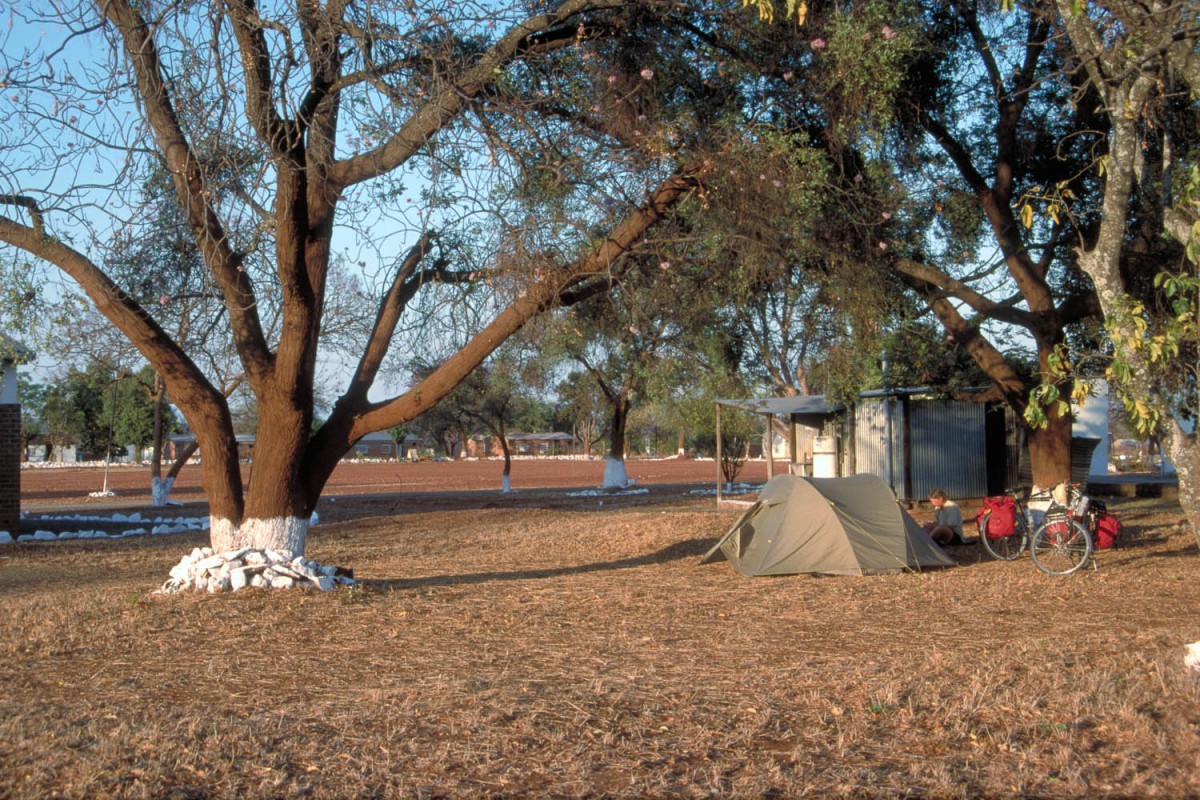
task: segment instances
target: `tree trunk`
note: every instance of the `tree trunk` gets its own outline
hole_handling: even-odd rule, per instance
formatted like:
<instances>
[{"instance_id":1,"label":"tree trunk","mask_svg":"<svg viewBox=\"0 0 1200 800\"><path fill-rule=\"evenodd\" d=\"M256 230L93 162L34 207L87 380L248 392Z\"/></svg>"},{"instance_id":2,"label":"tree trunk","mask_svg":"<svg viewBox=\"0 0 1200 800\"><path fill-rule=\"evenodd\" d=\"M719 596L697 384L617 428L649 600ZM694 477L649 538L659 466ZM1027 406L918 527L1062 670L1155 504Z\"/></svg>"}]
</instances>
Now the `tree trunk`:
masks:
<instances>
[{"instance_id":1,"label":"tree trunk","mask_svg":"<svg viewBox=\"0 0 1200 800\"><path fill-rule=\"evenodd\" d=\"M159 375L155 373L152 393L154 404L152 453L150 466L151 476L151 506L155 508L166 507L169 503L170 491L174 481L174 476L164 479L162 473L162 461L165 435L164 416L164 408L166 401L165 388Z\"/></svg>"},{"instance_id":2,"label":"tree trunk","mask_svg":"<svg viewBox=\"0 0 1200 800\"><path fill-rule=\"evenodd\" d=\"M1170 427L1164 439L1167 454L1177 473L1179 505L1190 524L1194 538L1200 548L1200 486L1197 482L1200 478L1200 451L1195 434L1187 434L1177 424L1169 423Z\"/></svg>"},{"instance_id":3,"label":"tree trunk","mask_svg":"<svg viewBox=\"0 0 1200 800\"><path fill-rule=\"evenodd\" d=\"M603 488L625 488L628 484L627 473L625 463L625 436L626 422L629 409L628 399L623 395L613 399L612 406L610 444L610 450L606 465Z\"/></svg>"},{"instance_id":4,"label":"tree trunk","mask_svg":"<svg viewBox=\"0 0 1200 800\"><path fill-rule=\"evenodd\" d=\"M245 511L239 518L214 512L211 519L212 548L219 552L244 548L271 550L294 557L303 555L309 523L317 498L309 499L307 486L301 478L301 467L309 437L310 421L303 405L269 391L260 392L258 423L248 484L245 491ZM235 454L234 475L239 474Z\"/></svg>"},{"instance_id":5,"label":"tree trunk","mask_svg":"<svg viewBox=\"0 0 1200 800\"><path fill-rule=\"evenodd\" d=\"M1047 414L1048 420L1046 426L1026 430L1033 485L1040 488L1048 488L1070 480L1071 454L1071 430L1072 424L1069 415L1061 415L1056 412Z\"/></svg>"},{"instance_id":6,"label":"tree trunk","mask_svg":"<svg viewBox=\"0 0 1200 800\"><path fill-rule=\"evenodd\" d=\"M182 468L196 451L199 447L193 442L185 446L176 456L165 477L160 475L153 477L151 482L152 500L152 507L164 507L170 504L170 492L174 482Z\"/></svg>"},{"instance_id":7,"label":"tree trunk","mask_svg":"<svg viewBox=\"0 0 1200 800\"><path fill-rule=\"evenodd\" d=\"M511 492L511 452L504 427L501 425L499 433L499 438L504 459L504 464L502 476L502 492L507 493Z\"/></svg>"}]
</instances>

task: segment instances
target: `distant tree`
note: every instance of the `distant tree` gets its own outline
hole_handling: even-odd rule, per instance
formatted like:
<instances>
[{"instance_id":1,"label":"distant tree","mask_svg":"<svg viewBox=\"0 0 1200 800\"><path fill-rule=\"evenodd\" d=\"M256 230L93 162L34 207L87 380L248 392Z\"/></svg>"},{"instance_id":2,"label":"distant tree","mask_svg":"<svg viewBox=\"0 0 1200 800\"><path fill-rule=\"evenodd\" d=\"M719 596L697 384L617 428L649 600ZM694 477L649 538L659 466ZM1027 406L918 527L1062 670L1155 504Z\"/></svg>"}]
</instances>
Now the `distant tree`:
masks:
<instances>
[{"instance_id":1,"label":"distant tree","mask_svg":"<svg viewBox=\"0 0 1200 800\"><path fill-rule=\"evenodd\" d=\"M95 362L83 370L72 370L60 380L46 386L44 402L42 406L42 422L53 452L61 452L66 446L75 446L83 454L92 458L102 458L122 452L114 435L115 421L113 397L117 380L108 366Z\"/></svg>"},{"instance_id":2,"label":"distant tree","mask_svg":"<svg viewBox=\"0 0 1200 800\"><path fill-rule=\"evenodd\" d=\"M407 431L432 442L446 458L458 458L464 454L464 448L469 435L469 422L458 409L448 404L440 403L404 425ZM419 362L412 364L411 380L412 384L418 384L435 371L437 365Z\"/></svg>"},{"instance_id":3,"label":"distant tree","mask_svg":"<svg viewBox=\"0 0 1200 800\"><path fill-rule=\"evenodd\" d=\"M625 460L627 446L626 427L633 404L639 401L675 330L673 313L677 299L669 290L669 282L652 275L638 285L616 284L607 292L597 294L574 307L559 329L562 347L569 358L582 367L605 399L609 416L608 433L610 445L603 484L604 488L624 488L628 483Z\"/></svg>"},{"instance_id":4,"label":"distant tree","mask_svg":"<svg viewBox=\"0 0 1200 800\"><path fill-rule=\"evenodd\" d=\"M478 425L499 444L503 455L502 492L511 492L512 451L508 438L512 425L519 413L522 399L519 385L502 365L485 363L470 374L446 400L447 404L458 409L465 417Z\"/></svg>"},{"instance_id":5,"label":"distant tree","mask_svg":"<svg viewBox=\"0 0 1200 800\"><path fill-rule=\"evenodd\" d=\"M48 384L46 388L42 422L49 445L48 458L62 459L64 449L78 442L84 425L83 415L75 405L71 389L64 381Z\"/></svg>"},{"instance_id":6,"label":"distant tree","mask_svg":"<svg viewBox=\"0 0 1200 800\"><path fill-rule=\"evenodd\" d=\"M33 382L26 374L18 372L18 397L21 408L21 435L22 458L27 458L28 449L35 438L41 436L45 433L44 415L48 388L45 384Z\"/></svg>"},{"instance_id":7,"label":"distant tree","mask_svg":"<svg viewBox=\"0 0 1200 800\"><path fill-rule=\"evenodd\" d=\"M396 456L398 460L403 460L406 454L405 444L409 431L407 425L398 425L388 429L388 433L396 444Z\"/></svg>"},{"instance_id":8,"label":"distant tree","mask_svg":"<svg viewBox=\"0 0 1200 800\"><path fill-rule=\"evenodd\" d=\"M144 367L137 375L126 375L116 379L110 391L104 392L102 413L113 420L113 438L118 445L134 445L138 453L154 442L156 426L155 413L155 400L152 395L154 375L152 368ZM168 431L171 426L167 423Z\"/></svg>"},{"instance_id":9,"label":"distant tree","mask_svg":"<svg viewBox=\"0 0 1200 800\"><path fill-rule=\"evenodd\" d=\"M494 353L489 360L469 374L441 404L446 411L470 422L476 429L480 428L498 442L503 455L502 492L511 492L512 451L508 437L518 423L536 421L539 407L534 395L544 382L546 365L534 343L522 335L512 339Z\"/></svg>"},{"instance_id":10,"label":"distant tree","mask_svg":"<svg viewBox=\"0 0 1200 800\"><path fill-rule=\"evenodd\" d=\"M597 385L585 372L577 370L569 373L567 377L558 383L556 393L559 399L558 414L580 445L581 453L591 457L594 444L606 435L607 417L605 413L605 400Z\"/></svg>"}]
</instances>

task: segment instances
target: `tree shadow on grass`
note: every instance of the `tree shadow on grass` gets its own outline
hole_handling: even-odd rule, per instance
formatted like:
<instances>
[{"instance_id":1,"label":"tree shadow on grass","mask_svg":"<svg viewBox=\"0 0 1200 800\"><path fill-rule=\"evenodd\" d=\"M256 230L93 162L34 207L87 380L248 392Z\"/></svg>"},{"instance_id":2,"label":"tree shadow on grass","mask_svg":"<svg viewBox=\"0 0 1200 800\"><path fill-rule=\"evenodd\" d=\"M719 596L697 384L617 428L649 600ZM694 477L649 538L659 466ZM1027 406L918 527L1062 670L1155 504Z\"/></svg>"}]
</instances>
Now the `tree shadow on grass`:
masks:
<instances>
[{"instance_id":1,"label":"tree shadow on grass","mask_svg":"<svg viewBox=\"0 0 1200 800\"><path fill-rule=\"evenodd\" d=\"M1097 551L1101 555L1110 552L1124 556L1119 563L1124 564L1129 564L1152 559L1200 558L1200 550L1195 542L1188 542L1169 550L1157 549L1150 550L1148 545L1158 543L1147 541L1123 543L1112 549ZM1126 555L1134 550L1145 550L1132 555Z\"/></svg>"},{"instance_id":2,"label":"tree shadow on grass","mask_svg":"<svg viewBox=\"0 0 1200 800\"><path fill-rule=\"evenodd\" d=\"M610 561L571 566L537 569L428 576L408 579L359 579L358 584L365 589L378 590L402 590L435 587L473 585L496 581L513 581L551 579L566 576L631 569L699 557L704 554L714 541L710 538L697 538L676 543L649 554Z\"/></svg>"}]
</instances>

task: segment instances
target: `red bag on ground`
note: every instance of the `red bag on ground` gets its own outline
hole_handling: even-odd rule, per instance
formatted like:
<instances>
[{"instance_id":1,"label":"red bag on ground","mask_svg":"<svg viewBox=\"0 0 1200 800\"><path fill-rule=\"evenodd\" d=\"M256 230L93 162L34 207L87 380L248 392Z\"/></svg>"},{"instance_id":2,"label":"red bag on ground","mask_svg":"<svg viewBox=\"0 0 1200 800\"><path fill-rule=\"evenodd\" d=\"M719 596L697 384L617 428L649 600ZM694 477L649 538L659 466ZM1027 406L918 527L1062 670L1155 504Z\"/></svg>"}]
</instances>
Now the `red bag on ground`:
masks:
<instances>
[{"instance_id":1,"label":"red bag on ground","mask_svg":"<svg viewBox=\"0 0 1200 800\"><path fill-rule=\"evenodd\" d=\"M986 497L976 519L977 524L981 533L991 539L1002 538L1013 535L1016 531L1015 519L1016 513L1016 506L1014 500L1008 496Z\"/></svg>"},{"instance_id":2,"label":"red bag on ground","mask_svg":"<svg viewBox=\"0 0 1200 800\"><path fill-rule=\"evenodd\" d=\"M1102 511L1095 517L1095 549L1107 549L1113 547L1120 535L1121 523L1116 517L1106 511Z\"/></svg>"}]
</instances>

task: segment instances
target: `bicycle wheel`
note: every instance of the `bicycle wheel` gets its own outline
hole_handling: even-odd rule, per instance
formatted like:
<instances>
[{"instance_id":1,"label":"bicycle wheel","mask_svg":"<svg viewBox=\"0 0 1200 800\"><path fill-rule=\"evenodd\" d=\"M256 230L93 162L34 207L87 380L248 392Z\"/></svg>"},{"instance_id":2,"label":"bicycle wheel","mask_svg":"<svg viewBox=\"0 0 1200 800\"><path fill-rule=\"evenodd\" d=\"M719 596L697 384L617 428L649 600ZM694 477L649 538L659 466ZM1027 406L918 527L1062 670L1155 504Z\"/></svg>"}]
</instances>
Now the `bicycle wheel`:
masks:
<instances>
[{"instance_id":1,"label":"bicycle wheel","mask_svg":"<svg viewBox=\"0 0 1200 800\"><path fill-rule=\"evenodd\" d=\"M1054 517L1049 519L1035 531L1032 538L1031 553L1035 565L1045 573L1055 575L1071 574L1082 568L1089 561L1093 548L1092 539L1085 527L1078 521L1061 517Z\"/></svg>"},{"instance_id":2,"label":"bicycle wheel","mask_svg":"<svg viewBox=\"0 0 1200 800\"><path fill-rule=\"evenodd\" d=\"M1014 517L1014 532L1010 535L992 538L988 536L987 527L992 515L985 517L980 527L980 540L986 552L994 558L999 560L1010 561L1019 558L1026 548L1029 539L1027 524L1023 514L1018 510Z\"/></svg>"}]
</instances>

